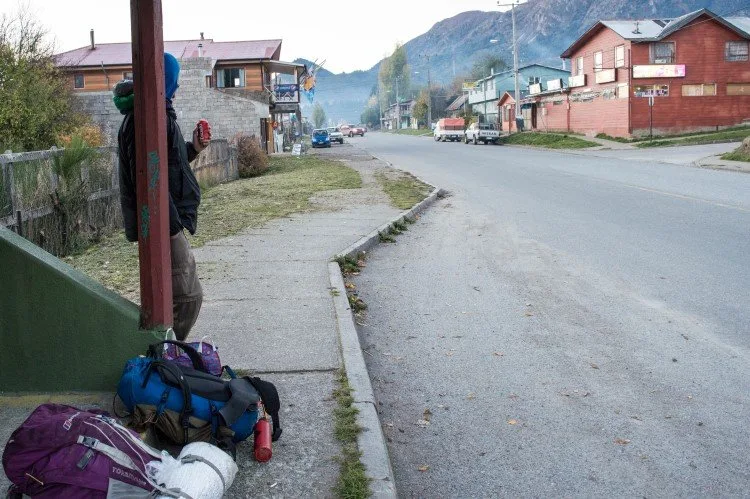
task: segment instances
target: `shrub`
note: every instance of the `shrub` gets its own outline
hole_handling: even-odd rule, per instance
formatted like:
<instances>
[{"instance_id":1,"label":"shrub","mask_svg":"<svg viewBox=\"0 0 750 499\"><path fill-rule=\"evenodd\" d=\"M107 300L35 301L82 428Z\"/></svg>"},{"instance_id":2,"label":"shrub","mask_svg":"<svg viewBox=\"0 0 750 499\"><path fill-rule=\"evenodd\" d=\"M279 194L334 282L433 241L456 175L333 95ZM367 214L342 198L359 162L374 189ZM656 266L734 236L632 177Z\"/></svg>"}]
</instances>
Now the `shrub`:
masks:
<instances>
[{"instance_id":1,"label":"shrub","mask_svg":"<svg viewBox=\"0 0 750 499\"><path fill-rule=\"evenodd\" d=\"M70 134L62 134L58 135L58 146L65 148L69 147L73 141L74 137L78 137L89 147L99 147L105 144L105 140L104 135L100 127L94 124L89 123L75 127Z\"/></svg>"},{"instance_id":2,"label":"shrub","mask_svg":"<svg viewBox=\"0 0 750 499\"><path fill-rule=\"evenodd\" d=\"M240 135L234 139L237 147L237 153L239 176L242 178L254 177L262 174L268 169L268 159L267 155L262 149L258 141L255 136Z\"/></svg>"}]
</instances>

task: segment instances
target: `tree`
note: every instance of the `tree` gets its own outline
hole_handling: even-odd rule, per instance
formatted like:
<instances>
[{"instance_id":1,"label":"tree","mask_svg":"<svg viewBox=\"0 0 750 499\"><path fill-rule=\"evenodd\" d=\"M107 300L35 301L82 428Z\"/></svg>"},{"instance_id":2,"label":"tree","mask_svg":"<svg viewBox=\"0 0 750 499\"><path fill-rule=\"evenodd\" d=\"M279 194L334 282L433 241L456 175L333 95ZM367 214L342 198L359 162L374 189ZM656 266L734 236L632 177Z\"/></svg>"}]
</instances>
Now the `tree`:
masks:
<instances>
[{"instance_id":1,"label":"tree","mask_svg":"<svg viewBox=\"0 0 750 499\"><path fill-rule=\"evenodd\" d=\"M403 96L408 95L411 85L411 80L410 76L411 70L408 64L407 55L405 47L401 44L397 45L392 54L381 62L378 81L380 90L380 97L383 107L387 107L391 104L395 103L397 96L403 100Z\"/></svg>"},{"instance_id":2,"label":"tree","mask_svg":"<svg viewBox=\"0 0 750 499\"><path fill-rule=\"evenodd\" d=\"M417 120L418 123L425 123L427 118L428 110L428 101L429 97L426 89L422 90L417 98L412 111L412 117Z\"/></svg>"},{"instance_id":3,"label":"tree","mask_svg":"<svg viewBox=\"0 0 750 499\"><path fill-rule=\"evenodd\" d=\"M475 60L475 61L472 67L471 74L471 79L475 81L488 76L494 71L494 73L501 72L508 68L507 63L499 57L493 54L486 54Z\"/></svg>"},{"instance_id":4,"label":"tree","mask_svg":"<svg viewBox=\"0 0 750 499\"><path fill-rule=\"evenodd\" d=\"M367 104L360 117L360 122L365 124L371 128L376 125L379 126L380 118L380 110L378 101L376 96L374 95L369 99Z\"/></svg>"},{"instance_id":5,"label":"tree","mask_svg":"<svg viewBox=\"0 0 750 499\"><path fill-rule=\"evenodd\" d=\"M313 109L312 118L316 128L320 128L324 126L327 120L326 114L323 108L320 103L316 103Z\"/></svg>"},{"instance_id":6,"label":"tree","mask_svg":"<svg viewBox=\"0 0 750 499\"><path fill-rule=\"evenodd\" d=\"M0 18L0 131L0 149L27 150L46 149L56 144L57 137L61 134L70 132L72 128L85 122L83 116L75 112L72 102L72 86L67 76L56 67L53 60L54 46L48 39L47 32L25 8L21 8L16 14L3 14Z\"/></svg>"}]
</instances>

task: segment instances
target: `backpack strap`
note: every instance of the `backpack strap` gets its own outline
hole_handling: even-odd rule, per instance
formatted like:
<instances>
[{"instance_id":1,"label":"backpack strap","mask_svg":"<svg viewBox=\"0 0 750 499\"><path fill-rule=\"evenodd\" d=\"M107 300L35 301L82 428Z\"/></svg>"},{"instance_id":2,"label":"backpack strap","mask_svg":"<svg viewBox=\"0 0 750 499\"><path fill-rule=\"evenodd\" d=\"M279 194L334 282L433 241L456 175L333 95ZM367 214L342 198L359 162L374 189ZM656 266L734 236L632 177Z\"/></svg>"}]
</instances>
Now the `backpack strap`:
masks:
<instances>
[{"instance_id":1,"label":"backpack strap","mask_svg":"<svg viewBox=\"0 0 750 499\"><path fill-rule=\"evenodd\" d=\"M280 400L278 392L274 384L256 377L245 377L260 394L264 406L267 412L272 416L273 426L273 430L272 441L276 441L280 438L282 431L279 418L280 406Z\"/></svg>"},{"instance_id":2,"label":"backpack strap","mask_svg":"<svg viewBox=\"0 0 750 499\"><path fill-rule=\"evenodd\" d=\"M184 377L182 372L177 365L168 361L158 360L153 360L148 370L156 370L165 382L181 389L183 400L183 408L180 414L180 420L184 433L184 442L188 444L188 440L189 419L193 412L192 403L192 394L189 386Z\"/></svg>"}]
</instances>

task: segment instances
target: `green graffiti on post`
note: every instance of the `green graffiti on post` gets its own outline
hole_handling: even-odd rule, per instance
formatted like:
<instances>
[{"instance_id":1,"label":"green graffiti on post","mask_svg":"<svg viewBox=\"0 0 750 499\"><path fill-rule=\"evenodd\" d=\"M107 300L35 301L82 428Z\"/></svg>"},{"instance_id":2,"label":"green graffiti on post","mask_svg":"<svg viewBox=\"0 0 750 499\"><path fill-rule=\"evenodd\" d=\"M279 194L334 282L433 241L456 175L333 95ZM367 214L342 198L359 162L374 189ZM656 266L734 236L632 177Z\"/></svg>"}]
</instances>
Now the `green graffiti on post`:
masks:
<instances>
[{"instance_id":1,"label":"green graffiti on post","mask_svg":"<svg viewBox=\"0 0 750 499\"><path fill-rule=\"evenodd\" d=\"M149 190L155 190L159 179L160 173L159 162L160 164L159 156L157 151L151 151L148 155L148 161L149 183Z\"/></svg>"},{"instance_id":2,"label":"green graffiti on post","mask_svg":"<svg viewBox=\"0 0 750 499\"><path fill-rule=\"evenodd\" d=\"M141 212L141 236L144 241L148 238L150 229L150 215L148 205L143 205Z\"/></svg>"}]
</instances>

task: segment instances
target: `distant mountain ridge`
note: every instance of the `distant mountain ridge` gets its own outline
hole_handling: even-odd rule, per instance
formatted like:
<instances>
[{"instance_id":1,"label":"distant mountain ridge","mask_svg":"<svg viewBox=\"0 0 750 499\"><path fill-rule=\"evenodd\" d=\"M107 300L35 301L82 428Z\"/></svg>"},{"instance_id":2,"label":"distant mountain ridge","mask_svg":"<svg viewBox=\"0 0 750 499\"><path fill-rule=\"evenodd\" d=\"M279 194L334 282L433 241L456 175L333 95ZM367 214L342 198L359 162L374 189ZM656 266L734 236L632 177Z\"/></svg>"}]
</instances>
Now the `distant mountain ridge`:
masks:
<instances>
[{"instance_id":1,"label":"distant mountain ridge","mask_svg":"<svg viewBox=\"0 0 750 499\"><path fill-rule=\"evenodd\" d=\"M746 0L666 0L659 2L652 0L530 0L516 8L516 22L519 44L520 64L535 62L557 66L562 64L559 55L576 39L597 21L605 19L652 19L673 18L704 7L721 16L750 15L750 3ZM411 69L420 73L412 77L415 84L425 85L427 75L427 60L422 55L430 56L430 70L433 83L449 83L454 77L468 72L476 58L490 53L499 55L510 64L512 60L511 12L491 12L469 11L438 22L428 31L405 44ZM324 107L329 117L336 121L356 122L376 82L380 63L367 70L338 74L319 74L316 98ZM497 44L490 44L491 39L499 40Z\"/></svg>"}]
</instances>

